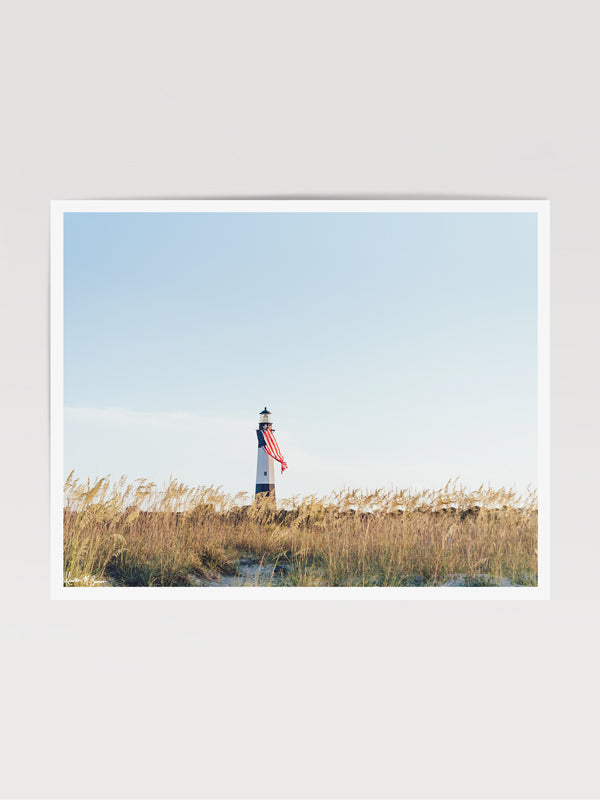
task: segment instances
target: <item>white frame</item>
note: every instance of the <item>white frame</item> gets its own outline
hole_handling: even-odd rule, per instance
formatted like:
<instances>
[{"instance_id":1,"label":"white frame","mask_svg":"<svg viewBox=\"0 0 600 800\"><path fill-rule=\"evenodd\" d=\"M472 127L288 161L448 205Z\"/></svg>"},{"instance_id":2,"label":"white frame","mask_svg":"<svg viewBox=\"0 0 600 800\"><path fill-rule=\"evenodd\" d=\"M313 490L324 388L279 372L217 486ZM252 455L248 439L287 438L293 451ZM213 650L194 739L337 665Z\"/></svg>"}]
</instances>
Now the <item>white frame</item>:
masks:
<instances>
[{"instance_id":1,"label":"white frame","mask_svg":"<svg viewBox=\"0 0 600 800\"><path fill-rule=\"evenodd\" d=\"M50 527L51 531L51 599L126 599L144 600L183 599L196 601L271 598L275 599L322 598L376 600L396 598L403 601L470 600L549 599L550 593L550 304L549 266L550 220L549 202L544 200L276 200L178 200L170 201L138 200L102 200L60 201L51 202L51 420L50 434L51 456ZM183 212L250 212L281 213L299 212L412 213L455 213L524 212L537 214L538 224L538 488L539 506L538 529L538 587L183 587L64 587L63 582L63 215L68 212L162 212L175 213Z\"/></svg>"}]
</instances>

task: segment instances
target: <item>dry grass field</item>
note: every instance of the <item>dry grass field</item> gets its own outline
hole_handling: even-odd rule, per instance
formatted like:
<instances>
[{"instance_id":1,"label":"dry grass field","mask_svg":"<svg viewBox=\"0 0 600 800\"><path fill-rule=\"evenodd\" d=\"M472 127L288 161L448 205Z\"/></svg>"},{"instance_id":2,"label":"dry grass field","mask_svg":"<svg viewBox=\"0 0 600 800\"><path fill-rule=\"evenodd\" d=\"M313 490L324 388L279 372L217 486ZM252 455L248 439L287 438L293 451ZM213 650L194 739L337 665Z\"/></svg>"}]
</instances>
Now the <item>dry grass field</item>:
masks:
<instances>
[{"instance_id":1,"label":"dry grass field","mask_svg":"<svg viewBox=\"0 0 600 800\"><path fill-rule=\"evenodd\" d=\"M64 534L64 582L66 586L229 586L233 585L302 586L328 586L537 585L537 498L534 492L522 498L507 490L483 489L470 493L453 484L436 491L343 491L325 498L309 497L278 501L277 509L269 500L249 504L248 495L230 496L213 487L191 488L172 480L163 490L144 480L111 482L107 477L94 483L78 481L71 473L65 484Z\"/></svg>"}]
</instances>

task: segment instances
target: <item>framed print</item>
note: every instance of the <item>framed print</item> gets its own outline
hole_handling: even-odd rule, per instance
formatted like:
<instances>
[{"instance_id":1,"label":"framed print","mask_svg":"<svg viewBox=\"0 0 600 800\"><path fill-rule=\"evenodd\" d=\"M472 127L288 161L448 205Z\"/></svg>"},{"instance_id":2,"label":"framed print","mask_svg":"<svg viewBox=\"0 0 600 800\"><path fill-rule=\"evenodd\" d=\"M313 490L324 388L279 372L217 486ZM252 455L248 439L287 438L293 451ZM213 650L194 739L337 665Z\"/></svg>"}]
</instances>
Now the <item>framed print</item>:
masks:
<instances>
[{"instance_id":1,"label":"framed print","mask_svg":"<svg viewBox=\"0 0 600 800\"><path fill-rule=\"evenodd\" d=\"M352 594L408 598L548 597L548 203L534 201L239 201L63 201L52 204L52 580L53 597L178 597Z\"/></svg>"}]
</instances>

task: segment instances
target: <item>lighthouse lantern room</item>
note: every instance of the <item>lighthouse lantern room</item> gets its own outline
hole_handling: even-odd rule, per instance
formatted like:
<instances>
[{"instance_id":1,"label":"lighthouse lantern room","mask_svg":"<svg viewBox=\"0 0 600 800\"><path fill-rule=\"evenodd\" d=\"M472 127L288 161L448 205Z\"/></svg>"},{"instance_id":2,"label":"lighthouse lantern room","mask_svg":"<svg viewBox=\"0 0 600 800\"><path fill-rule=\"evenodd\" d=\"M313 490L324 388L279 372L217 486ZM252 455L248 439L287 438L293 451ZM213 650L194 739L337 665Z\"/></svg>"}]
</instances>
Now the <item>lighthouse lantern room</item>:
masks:
<instances>
[{"instance_id":1,"label":"lighthouse lantern room","mask_svg":"<svg viewBox=\"0 0 600 800\"><path fill-rule=\"evenodd\" d=\"M269 428L272 429L272 425L270 421L270 413L265 406L264 410L260 413L259 422L259 429Z\"/></svg>"}]
</instances>

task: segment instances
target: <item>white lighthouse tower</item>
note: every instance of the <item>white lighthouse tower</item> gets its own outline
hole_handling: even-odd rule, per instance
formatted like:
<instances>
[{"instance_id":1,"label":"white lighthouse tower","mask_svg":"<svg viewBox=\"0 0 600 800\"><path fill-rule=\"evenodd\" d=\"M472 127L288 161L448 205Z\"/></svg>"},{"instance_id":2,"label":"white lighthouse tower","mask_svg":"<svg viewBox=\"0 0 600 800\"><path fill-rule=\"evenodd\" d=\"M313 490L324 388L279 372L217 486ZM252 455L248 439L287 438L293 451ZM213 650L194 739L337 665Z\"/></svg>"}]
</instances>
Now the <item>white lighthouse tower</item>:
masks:
<instances>
[{"instance_id":1,"label":"white lighthouse tower","mask_svg":"<svg viewBox=\"0 0 600 800\"><path fill-rule=\"evenodd\" d=\"M257 468L256 479L256 496L264 495L275 500L275 481L274 460L267 452L263 431L268 430L272 431L273 427L270 418L271 415L265 406L259 417L259 426L257 430L258 442Z\"/></svg>"}]
</instances>

